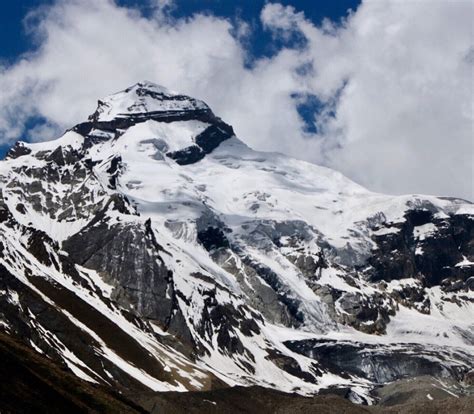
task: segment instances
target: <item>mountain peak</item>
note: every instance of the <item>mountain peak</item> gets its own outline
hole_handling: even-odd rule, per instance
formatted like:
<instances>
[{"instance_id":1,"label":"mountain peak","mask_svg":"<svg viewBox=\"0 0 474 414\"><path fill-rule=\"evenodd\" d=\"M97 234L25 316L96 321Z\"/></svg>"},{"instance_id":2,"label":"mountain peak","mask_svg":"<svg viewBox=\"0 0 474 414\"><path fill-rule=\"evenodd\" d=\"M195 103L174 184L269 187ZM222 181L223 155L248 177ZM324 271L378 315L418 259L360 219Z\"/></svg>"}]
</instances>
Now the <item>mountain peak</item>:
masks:
<instances>
[{"instance_id":1,"label":"mountain peak","mask_svg":"<svg viewBox=\"0 0 474 414\"><path fill-rule=\"evenodd\" d=\"M166 147L168 151L166 155L182 165L198 162L224 141L234 136L233 128L214 115L210 108L204 102L179 93L172 92L166 88L148 81L143 81L135 84L126 89L98 101L98 108L87 121L77 125L71 129L86 138L86 148L110 138L117 139L132 127L138 124L150 121L163 125L173 124L172 130L163 135L162 127L147 133L157 136L152 137L167 143L165 147L160 144L160 151ZM17 147L11 156L22 156L25 149Z\"/></svg>"},{"instance_id":2,"label":"mountain peak","mask_svg":"<svg viewBox=\"0 0 474 414\"><path fill-rule=\"evenodd\" d=\"M163 86L147 80L143 80L143 81L138 82L126 89L125 90L127 93L132 91L143 90L159 93L171 96L172 95L179 95L179 94Z\"/></svg>"},{"instance_id":3,"label":"mountain peak","mask_svg":"<svg viewBox=\"0 0 474 414\"><path fill-rule=\"evenodd\" d=\"M210 111L208 106L204 102L170 90L160 85L145 80L137 83L129 87L124 90L113 94L99 100L97 110L89 119L96 121L111 121L115 119L135 117L142 117L151 114L163 113L176 114L192 111Z\"/></svg>"}]
</instances>

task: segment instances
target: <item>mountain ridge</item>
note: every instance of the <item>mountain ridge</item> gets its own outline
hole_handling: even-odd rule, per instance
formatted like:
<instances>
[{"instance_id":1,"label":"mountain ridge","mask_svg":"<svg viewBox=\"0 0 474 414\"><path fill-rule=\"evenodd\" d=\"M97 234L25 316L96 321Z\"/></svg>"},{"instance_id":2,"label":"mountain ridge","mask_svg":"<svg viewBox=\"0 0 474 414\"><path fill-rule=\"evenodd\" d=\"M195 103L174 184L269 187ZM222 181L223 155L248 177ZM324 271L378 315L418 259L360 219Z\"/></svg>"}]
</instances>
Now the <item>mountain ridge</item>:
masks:
<instances>
[{"instance_id":1,"label":"mountain ridge","mask_svg":"<svg viewBox=\"0 0 474 414\"><path fill-rule=\"evenodd\" d=\"M405 378L429 375L454 382L449 392L467 394L463 381L474 368L472 362L474 299L474 207L464 200L415 195L389 196L370 192L335 171L276 154L253 151L237 138L231 126L219 119L205 103L147 82L142 82L99 101L96 112L55 141L32 144L18 142L0 165L1 272L0 319L5 330L66 366L82 379L137 392L203 390L236 385L257 385L308 395L329 388L349 388L347 397L356 402L375 403L377 386Z\"/></svg>"}]
</instances>

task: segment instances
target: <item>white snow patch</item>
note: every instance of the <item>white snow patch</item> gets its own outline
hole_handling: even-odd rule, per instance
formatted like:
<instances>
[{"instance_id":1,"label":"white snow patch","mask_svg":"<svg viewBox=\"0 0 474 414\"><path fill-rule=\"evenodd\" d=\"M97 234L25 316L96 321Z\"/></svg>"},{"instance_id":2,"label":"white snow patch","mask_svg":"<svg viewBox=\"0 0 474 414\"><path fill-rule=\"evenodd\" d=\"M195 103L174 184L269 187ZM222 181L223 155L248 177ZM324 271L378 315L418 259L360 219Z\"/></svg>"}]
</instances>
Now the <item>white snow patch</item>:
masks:
<instances>
[{"instance_id":1,"label":"white snow patch","mask_svg":"<svg viewBox=\"0 0 474 414\"><path fill-rule=\"evenodd\" d=\"M422 241L437 231L437 228L435 224L431 223L426 223L426 224L419 226L414 227L413 232L415 239Z\"/></svg>"}]
</instances>

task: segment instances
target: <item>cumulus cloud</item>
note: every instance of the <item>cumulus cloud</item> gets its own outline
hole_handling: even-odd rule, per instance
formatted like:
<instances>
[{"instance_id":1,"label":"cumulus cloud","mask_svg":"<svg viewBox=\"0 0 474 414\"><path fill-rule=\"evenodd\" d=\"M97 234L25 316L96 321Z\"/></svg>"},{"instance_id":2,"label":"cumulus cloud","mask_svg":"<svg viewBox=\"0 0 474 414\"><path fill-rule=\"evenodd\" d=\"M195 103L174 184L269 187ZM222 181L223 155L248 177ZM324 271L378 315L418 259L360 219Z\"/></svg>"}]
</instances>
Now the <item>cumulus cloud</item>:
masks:
<instances>
[{"instance_id":1,"label":"cumulus cloud","mask_svg":"<svg viewBox=\"0 0 474 414\"><path fill-rule=\"evenodd\" d=\"M394 192L422 192L473 197L473 114L472 63L469 59L472 50L472 2L413 1L407 2L398 1L380 2L365 2L340 28L317 28L292 10L284 9L293 18L297 18L297 26L309 40L307 55L313 59L316 74L308 80L314 93L330 102L331 97L337 95L333 116L323 120L319 137L322 148L319 160L337 168L371 188L382 191L389 189ZM273 5L277 13L282 13L282 6Z\"/></svg>"},{"instance_id":2,"label":"cumulus cloud","mask_svg":"<svg viewBox=\"0 0 474 414\"><path fill-rule=\"evenodd\" d=\"M472 73L474 49L472 45L472 2L416 1L367 1L338 24L327 21L317 26L296 9L275 3L266 4L261 13L261 22L281 47L271 56L249 61L246 45L250 26L241 21L234 22L207 14L197 14L185 19L174 19L166 12L177 5L168 0L150 1L156 11L146 18L135 9L120 7L111 0L59 0L53 6L37 9L25 21L37 47L12 65L0 67L0 140L10 142L22 135L38 140L81 121L94 110L97 98L122 89L140 80L147 79L205 100L218 115L233 125L240 138L257 149L277 151L342 170L347 175L374 190L393 193L422 192L473 198ZM317 102L308 109L314 111L315 128L309 128L297 109L308 102ZM41 118L45 122L31 131L27 129L29 117Z\"/></svg>"}]
</instances>

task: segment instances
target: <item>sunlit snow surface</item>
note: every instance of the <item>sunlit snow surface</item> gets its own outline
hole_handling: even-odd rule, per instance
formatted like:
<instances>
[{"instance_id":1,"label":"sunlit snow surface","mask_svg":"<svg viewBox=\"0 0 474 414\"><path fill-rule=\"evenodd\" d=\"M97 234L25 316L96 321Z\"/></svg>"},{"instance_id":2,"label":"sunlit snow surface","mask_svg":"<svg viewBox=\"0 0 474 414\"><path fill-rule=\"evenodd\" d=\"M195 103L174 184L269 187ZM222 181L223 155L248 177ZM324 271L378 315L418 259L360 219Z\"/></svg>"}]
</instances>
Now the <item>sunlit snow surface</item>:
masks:
<instances>
[{"instance_id":1,"label":"sunlit snow surface","mask_svg":"<svg viewBox=\"0 0 474 414\"><path fill-rule=\"evenodd\" d=\"M199 109L209 109L204 102L187 97L179 100L175 98L177 94L161 86L146 81L137 84L121 92L116 93L105 98L100 101L98 121L109 121L118 117L129 116L135 114L140 114L158 111L185 111ZM151 94L142 94L141 90L145 90Z\"/></svg>"}]
</instances>

